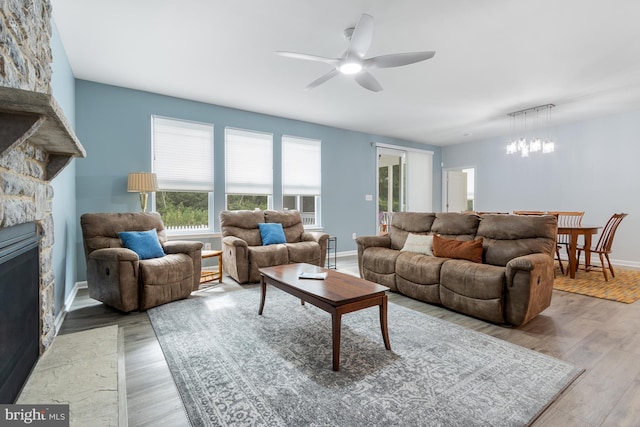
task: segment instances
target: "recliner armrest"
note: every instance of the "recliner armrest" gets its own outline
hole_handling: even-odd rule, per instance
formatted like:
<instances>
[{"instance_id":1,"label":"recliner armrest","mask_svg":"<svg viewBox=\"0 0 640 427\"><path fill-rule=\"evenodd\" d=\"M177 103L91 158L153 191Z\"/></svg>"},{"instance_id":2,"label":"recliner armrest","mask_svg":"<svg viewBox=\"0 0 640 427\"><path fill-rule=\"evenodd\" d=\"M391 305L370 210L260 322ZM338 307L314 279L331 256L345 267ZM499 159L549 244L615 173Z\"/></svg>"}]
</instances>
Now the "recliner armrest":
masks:
<instances>
[{"instance_id":1,"label":"recliner armrest","mask_svg":"<svg viewBox=\"0 0 640 427\"><path fill-rule=\"evenodd\" d=\"M515 274L517 270L530 271L541 268L549 263L553 265L554 260L548 254L536 253L511 259L506 265L507 283L509 283Z\"/></svg>"},{"instance_id":2,"label":"recliner armrest","mask_svg":"<svg viewBox=\"0 0 640 427\"><path fill-rule=\"evenodd\" d=\"M138 261L139 259L137 254L133 251L129 249L125 248L103 248L101 249L97 249L91 252L88 258L98 261Z\"/></svg>"},{"instance_id":3,"label":"recliner armrest","mask_svg":"<svg viewBox=\"0 0 640 427\"><path fill-rule=\"evenodd\" d=\"M203 243L198 241L177 241L167 241L163 246L164 251L168 254L185 253L190 253L194 251L201 250L203 246Z\"/></svg>"},{"instance_id":4,"label":"recliner armrest","mask_svg":"<svg viewBox=\"0 0 640 427\"><path fill-rule=\"evenodd\" d=\"M506 266L506 280L504 310L505 319L508 323L518 326L526 323L545 309L550 306L553 291L554 271L554 258L548 254L536 253L515 258L509 261Z\"/></svg>"}]
</instances>

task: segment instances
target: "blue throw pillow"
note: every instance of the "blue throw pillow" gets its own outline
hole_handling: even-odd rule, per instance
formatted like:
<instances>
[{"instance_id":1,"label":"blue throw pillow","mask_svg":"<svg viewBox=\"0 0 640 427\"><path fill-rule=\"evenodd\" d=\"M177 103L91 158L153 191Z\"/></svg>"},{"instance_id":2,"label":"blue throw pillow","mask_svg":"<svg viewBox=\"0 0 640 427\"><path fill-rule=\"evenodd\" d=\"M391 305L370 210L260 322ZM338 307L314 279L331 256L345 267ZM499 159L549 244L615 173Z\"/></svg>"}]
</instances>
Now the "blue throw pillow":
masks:
<instances>
[{"instance_id":1,"label":"blue throw pillow","mask_svg":"<svg viewBox=\"0 0 640 427\"><path fill-rule=\"evenodd\" d=\"M282 243L286 243L286 240L283 229L282 224L278 223L259 223L260 232L263 245L277 244Z\"/></svg>"},{"instance_id":2,"label":"blue throw pillow","mask_svg":"<svg viewBox=\"0 0 640 427\"><path fill-rule=\"evenodd\" d=\"M161 245L158 239L156 228L146 231L119 232L118 234L125 247L136 252L140 260L163 257L165 254Z\"/></svg>"}]
</instances>

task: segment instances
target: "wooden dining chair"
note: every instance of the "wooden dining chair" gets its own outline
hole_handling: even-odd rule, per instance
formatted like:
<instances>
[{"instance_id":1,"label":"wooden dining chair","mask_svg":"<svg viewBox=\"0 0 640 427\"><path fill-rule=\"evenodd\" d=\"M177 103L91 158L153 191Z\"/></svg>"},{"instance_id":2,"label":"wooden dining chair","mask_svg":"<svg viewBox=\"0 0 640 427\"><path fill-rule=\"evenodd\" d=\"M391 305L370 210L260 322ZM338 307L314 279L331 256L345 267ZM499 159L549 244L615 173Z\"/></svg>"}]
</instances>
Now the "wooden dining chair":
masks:
<instances>
[{"instance_id":1,"label":"wooden dining chair","mask_svg":"<svg viewBox=\"0 0 640 427\"><path fill-rule=\"evenodd\" d=\"M585 212L571 211L549 211L548 214L556 216L558 221L558 227L571 227L580 226ZM565 274L564 266L560 257L560 250L563 246L566 250L567 256L568 259L570 256L570 235L564 234L558 234L557 238L556 255L562 274Z\"/></svg>"},{"instance_id":2,"label":"wooden dining chair","mask_svg":"<svg viewBox=\"0 0 640 427\"><path fill-rule=\"evenodd\" d=\"M598 268L602 268L602 270L605 280L608 281L607 268L604 261L606 259L608 267L612 277L615 277L614 270L609 258L615 234L620 222L629 214L623 213L618 214L613 214L605 226L595 247L590 249L592 253L597 253L599 256L601 264ZM579 264L580 252L586 249L583 247L578 249L577 258Z\"/></svg>"}]
</instances>

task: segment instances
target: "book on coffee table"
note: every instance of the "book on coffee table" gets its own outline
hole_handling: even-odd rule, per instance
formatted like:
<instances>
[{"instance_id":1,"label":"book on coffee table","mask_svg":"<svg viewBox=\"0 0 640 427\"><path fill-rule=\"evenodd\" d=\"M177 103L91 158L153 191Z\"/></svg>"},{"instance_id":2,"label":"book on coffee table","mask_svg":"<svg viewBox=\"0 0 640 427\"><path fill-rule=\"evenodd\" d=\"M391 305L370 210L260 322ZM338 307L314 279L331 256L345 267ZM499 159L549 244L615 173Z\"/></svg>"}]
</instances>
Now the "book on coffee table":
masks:
<instances>
[{"instance_id":1,"label":"book on coffee table","mask_svg":"<svg viewBox=\"0 0 640 427\"><path fill-rule=\"evenodd\" d=\"M310 279L323 280L327 278L327 272L302 272L299 274L299 278L304 279Z\"/></svg>"}]
</instances>

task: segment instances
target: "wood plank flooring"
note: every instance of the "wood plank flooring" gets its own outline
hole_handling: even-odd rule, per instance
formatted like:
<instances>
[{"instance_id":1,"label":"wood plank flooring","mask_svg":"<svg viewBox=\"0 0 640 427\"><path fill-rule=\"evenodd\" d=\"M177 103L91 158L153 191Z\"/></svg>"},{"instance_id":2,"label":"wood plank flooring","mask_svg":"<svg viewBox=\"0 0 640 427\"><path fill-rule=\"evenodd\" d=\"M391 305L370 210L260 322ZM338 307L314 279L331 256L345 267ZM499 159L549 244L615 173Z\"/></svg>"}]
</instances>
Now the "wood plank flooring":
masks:
<instances>
[{"instance_id":1,"label":"wood plank flooring","mask_svg":"<svg viewBox=\"0 0 640 427\"><path fill-rule=\"evenodd\" d=\"M396 293L389 293L389 300L404 306L569 362L587 370L534 422L534 427L598 427L602 426L631 427L640 426L640 303L626 304L562 292L554 291L551 307L525 326L518 328L505 328L405 297ZM129 426L188 426L189 424L176 388L146 313L123 314L89 298L86 289L79 292L61 328L61 334L103 326L116 324L124 329ZM226 276L221 284L216 284L198 292L213 296L244 289ZM357 262L355 256L338 258L338 269L357 273Z\"/></svg>"}]
</instances>

